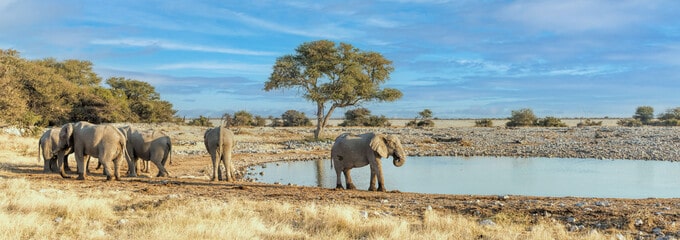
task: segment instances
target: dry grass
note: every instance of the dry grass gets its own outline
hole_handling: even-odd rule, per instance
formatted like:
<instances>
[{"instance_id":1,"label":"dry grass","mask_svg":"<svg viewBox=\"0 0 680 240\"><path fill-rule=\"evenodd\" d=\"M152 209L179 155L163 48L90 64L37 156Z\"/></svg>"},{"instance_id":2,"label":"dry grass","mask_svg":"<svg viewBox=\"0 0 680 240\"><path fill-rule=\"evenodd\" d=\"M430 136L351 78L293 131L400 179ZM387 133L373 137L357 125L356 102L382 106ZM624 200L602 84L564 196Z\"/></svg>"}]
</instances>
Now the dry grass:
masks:
<instances>
[{"instance_id":1,"label":"dry grass","mask_svg":"<svg viewBox=\"0 0 680 240\"><path fill-rule=\"evenodd\" d=\"M128 193L94 192L82 196L78 193L51 189L34 189L31 183L23 179L0 179L0 185L4 193L0 198L0 224L5 227L0 230L0 239L24 239L28 238L47 239L63 238L72 239L289 239L600 239L606 237L596 232L580 234L566 232L564 227L558 224L542 223L531 226L521 224L503 223L488 226L480 224L479 220L459 215L442 214L432 210L426 211L421 222L410 222L399 217L377 215L359 210L351 206L338 205L334 206L311 205L299 206L277 201L266 202L237 199L220 200L178 195L146 197L138 201Z\"/></svg>"},{"instance_id":2,"label":"dry grass","mask_svg":"<svg viewBox=\"0 0 680 240\"><path fill-rule=\"evenodd\" d=\"M192 195L152 195L140 193L131 189L104 191L65 186L58 189L45 182L32 182L2 167L0 173L0 239L233 239L606 239L614 237L594 232L578 233L567 232L564 226L557 223L543 222L536 224L523 220L522 216L511 216L499 215L492 219L496 224L479 224L482 219L425 209L420 220L375 212L367 212L354 206L339 204L331 205L308 203L292 203L280 200L256 201L241 198L221 199L209 198ZM27 149L37 148L37 140L32 138L14 137L0 134L0 166L7 164L40 164L34 160L38 152Z\"/></svg>"}]
</instances>

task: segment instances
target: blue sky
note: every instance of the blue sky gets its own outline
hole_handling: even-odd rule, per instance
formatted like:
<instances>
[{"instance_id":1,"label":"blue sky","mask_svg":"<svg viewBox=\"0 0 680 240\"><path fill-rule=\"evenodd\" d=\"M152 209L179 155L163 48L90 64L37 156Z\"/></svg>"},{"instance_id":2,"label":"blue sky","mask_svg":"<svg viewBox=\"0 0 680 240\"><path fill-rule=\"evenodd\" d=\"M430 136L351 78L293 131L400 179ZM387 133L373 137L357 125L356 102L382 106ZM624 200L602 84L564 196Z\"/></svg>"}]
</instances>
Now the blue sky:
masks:
<instances>
[{"instance_id":1,"label":"blue sky","mask_svg":"<svg viewBox=\"0 0 680 240\"><path fill-rule=\"evenodd\" d=\"M58 1L0 0L0 49L13 48L29 59L45 58L90 60L103 78L118 76L145 81L155 86L163 99L171 102L180 116L217 115L242 110L265 116L278 116L291 108L313 116L315 104L302 100L295 90L266 92L262 90L277 57L292 53L301 43L323 39L349 43L365 51L376 51L393 61L395 70L385 86L400 89L405 96L396 102L363 104L375 114L390 117L413 117L427 107L439 118L476 118L509 117L512 110L531 107L538 117L631 117L637 106L652 106L657 114L680 105L680 5L680 1L607 1L585 0L556 1L432 0L338 1L96 1L62 0ZM339 109L334 116L341 116L348 109Z\"/></svg>"}]
</instances>

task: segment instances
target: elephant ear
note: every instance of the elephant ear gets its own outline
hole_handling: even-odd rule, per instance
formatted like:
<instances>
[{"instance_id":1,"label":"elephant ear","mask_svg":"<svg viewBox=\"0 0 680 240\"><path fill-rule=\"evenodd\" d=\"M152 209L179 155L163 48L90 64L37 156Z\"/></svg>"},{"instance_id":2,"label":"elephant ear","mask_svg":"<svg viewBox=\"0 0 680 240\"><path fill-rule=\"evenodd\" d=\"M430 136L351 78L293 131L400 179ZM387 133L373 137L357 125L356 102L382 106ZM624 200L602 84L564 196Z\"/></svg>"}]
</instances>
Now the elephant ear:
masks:
<instances>
[{"instance_id":1,"label":"elephant ear","mask_svg":"<svg viewBox=\"0 0 680 240\"><path fill-rule=\"evenodd\" d=\"M385 144L384 136L380 134L375 134L371 140L369 144L369 146L381 157L379 158L384 158L388 157L388 152L387 147Z\"/></svg>"},{"instance_id":2,"label":"elephant ear","mask_svg":"<svg viewBox=\"0 0 680 240\"><path fill-rule=\"evenodd\" d=\"M73 125L69 123L70 124L65 124L62 128L59 134L59 137L60 147L70 147L71 143L72 145L73 131ZM63 142L65 146L61 146L62 144Z\"/></svg>"}]
</instances>

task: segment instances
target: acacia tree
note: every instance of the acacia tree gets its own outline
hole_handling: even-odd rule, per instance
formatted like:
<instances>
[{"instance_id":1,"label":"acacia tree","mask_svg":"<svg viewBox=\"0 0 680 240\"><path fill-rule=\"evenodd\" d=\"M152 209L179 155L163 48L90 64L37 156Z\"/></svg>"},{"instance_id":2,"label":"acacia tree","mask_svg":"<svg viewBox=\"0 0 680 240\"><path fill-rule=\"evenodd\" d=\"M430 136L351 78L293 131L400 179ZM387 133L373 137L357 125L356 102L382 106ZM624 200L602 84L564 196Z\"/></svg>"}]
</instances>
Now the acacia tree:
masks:
<instances>
[{"instance_id":1,"label":"acacia tree","mask_svg":"<svg viewBox=\"0 0 680 240\"><path fill-rule=\"evenodd\" d=\"M326 40L320 40L301 44L295 49L296 53L292 55L285 55L277 59L269 79L265 84L264 91L270 91L276 89L298 89L304 99L316 103L317 107L316 117L317 123L314 138L318 139L335 108L342 108L356 105L363 102L374 101L394 101L402 97L401 91L391 88L381 88L381 84L385 83L394 69L391 61L383 57L380 53L363 51L346 43L335 44L334 42Z\"/></svg>"}]
</instances>

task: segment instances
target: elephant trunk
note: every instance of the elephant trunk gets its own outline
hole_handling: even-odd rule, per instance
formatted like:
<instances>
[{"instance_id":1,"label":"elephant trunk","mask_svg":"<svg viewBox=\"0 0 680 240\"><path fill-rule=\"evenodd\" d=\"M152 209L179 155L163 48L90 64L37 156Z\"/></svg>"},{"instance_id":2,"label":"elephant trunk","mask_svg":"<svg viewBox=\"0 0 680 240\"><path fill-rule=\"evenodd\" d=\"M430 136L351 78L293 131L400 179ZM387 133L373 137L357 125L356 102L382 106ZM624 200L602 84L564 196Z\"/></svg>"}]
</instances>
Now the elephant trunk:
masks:
<instances>
[{"instance_id":1,"label":"elephant trunk","mask_svg":"<svg viewBox=\"0 0 680 240\"><path fill-rule=\"evenodd\" d=\"M394 158L393 162L394 166L399 167L400 167L404 164L406 159L404 158Z\"/></svg>"},{"instance_id":2,"label":"elephant trunk","mask_svg":"<svg viewBox=\"0 0 680 240\"><path fill-rule=\"evenodd\" d=\"M404 151L402 150L397 150L393 156L393 162L394 166L399 167L400 167L405 163L406 159L406 155Z\"/></svg>"}]
</instances>

